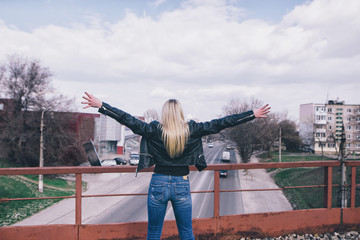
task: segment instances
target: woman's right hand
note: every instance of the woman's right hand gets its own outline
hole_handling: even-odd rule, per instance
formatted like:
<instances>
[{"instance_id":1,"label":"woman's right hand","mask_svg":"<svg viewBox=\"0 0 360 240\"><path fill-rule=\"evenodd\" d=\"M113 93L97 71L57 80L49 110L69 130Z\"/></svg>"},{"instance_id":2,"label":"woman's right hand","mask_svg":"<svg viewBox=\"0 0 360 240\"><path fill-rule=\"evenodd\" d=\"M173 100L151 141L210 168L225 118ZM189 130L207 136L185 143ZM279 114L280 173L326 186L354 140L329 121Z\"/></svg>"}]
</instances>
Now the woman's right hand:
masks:
<instances>
[{"instance_id":1,"label":"woman's right hand","mask_svg":"<svg viewBox=\"0 0 360 240\"><path fill-rule=\"evenodd\" d=\"M83 107L85 109L91 107L97 108L101 108L102 104L102 101L98 99L94 96L86 92L85 91L86 96L83 96L83 99L87 100L86 102L82 102L80 103L87 105Z\"/></svg>"}]
</instances>

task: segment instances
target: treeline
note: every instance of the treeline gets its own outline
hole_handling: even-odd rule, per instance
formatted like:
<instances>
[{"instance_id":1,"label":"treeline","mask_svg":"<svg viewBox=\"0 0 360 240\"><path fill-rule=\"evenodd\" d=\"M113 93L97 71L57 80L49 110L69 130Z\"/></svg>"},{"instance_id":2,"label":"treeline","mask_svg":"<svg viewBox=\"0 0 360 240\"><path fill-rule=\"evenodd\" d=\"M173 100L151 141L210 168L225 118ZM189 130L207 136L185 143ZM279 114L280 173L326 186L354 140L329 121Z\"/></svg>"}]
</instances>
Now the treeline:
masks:
<instances>
[{"instance_id":1,"label":"treeline","mask_svg":"<svg viewBox=\"0 0 360 240\"><path fill-rule=\"evenodd\" d=\"M267 118L256 119L252 121L236 126L230 129L226 129L222 134L224 135L235 143L240 156L243 162L248 163L254 152L259 150L266 151L269 157L274 147L278 142L280 134L280 127L281 129L281 139L287 150L297 151L302 143L299 137L296 123L288 118L286 114L270 113ZM223 107L223 114L226 115L240 113L253 109L257 109L265 104L259 100L253 98L253 99L244 100L234 99L230 100L228 104Z\"/></svg>"},{"instance_id":2,"label":"treeline","mask_svg":"<svg viewBox=\"0 0 360 240\"><path fill-rule=\"evenodd\" d=\"M44 129L43 133L44 139L44 162L45 166L64 165L77 165L84 160L81 143L77 140L74 129L74 125L76 120L74 114L70 114L75 108L74 100L56 92L51 83L53 74L47 67L43 67L38 60L29 60L19 56L15 55L8 58L7 62L0 66L0 93L3 109L0 113L0 141L1 157L19 163L23 166L39 166L41 116L43 112L43 119Z\"/></svg>"}]
</instances>

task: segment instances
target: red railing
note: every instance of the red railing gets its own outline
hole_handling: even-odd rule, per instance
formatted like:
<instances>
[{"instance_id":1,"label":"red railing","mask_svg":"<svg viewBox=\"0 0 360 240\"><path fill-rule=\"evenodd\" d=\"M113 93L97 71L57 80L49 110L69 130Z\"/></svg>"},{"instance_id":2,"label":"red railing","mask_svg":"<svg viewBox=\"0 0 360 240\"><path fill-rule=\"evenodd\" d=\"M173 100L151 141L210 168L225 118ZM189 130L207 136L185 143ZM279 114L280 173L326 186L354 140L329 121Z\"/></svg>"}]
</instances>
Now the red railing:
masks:
<instances>
[{"instance_id":1,"label":"red railing","mask_svg":"<svg viewBox=\"0 0 360 240\"><path fill-rule=\"evenodd\" d=\"M349 185L351 190L350 208L332 208L333 187L339 185L333 184L333 167L341 166L339 161L316 161L312 162L255 163L239 164L217 164L208 166L204 171L214 171L214 189L210 191L192 191L192 194L201 193L214 193L214 214L213 218L193 219L194 232L198 237L202 236L206 239L215 239L222 235L233 235L259 237L264 236L275 236L295 232L313 231L317 232L338 230L341 228L360 229L360 208L355 207L356 189L356 175L356 167L360 167L360 161L347 161L346 166L351 168L351 181ZM83 239L143 239L146 234L147 222L85 225L81 223L82 197L126 196L147 195L146 193L142 193L87 195L82 195L82 174L93 173L125 173L134 172L136 167L126 166L116 167L54 167L32 168L6 168L0 169L0 175L76 174L75 196L27 198L0 198L0 202L41 199L75 198L75 225L70 224L5 227L0 228L0 240L15 239L72 239L76 240ZM220 204L220 192L261 191L270 191L297 188L316 188L324 188L324 209L299 210L271 213L244 214L227 216L220 216L219 212ZM282 168L300 168L324 167L324 184L307 186L287 186L269 189L244 189L220 190L220 183L219 170L259 169ZM163 230L163 237L177 236L176 225L174 221L166 221ZM152 172L154 168L148 168L145 172ZM193 166L190 171L197 171Z\"/></svg>"}]
</instances>

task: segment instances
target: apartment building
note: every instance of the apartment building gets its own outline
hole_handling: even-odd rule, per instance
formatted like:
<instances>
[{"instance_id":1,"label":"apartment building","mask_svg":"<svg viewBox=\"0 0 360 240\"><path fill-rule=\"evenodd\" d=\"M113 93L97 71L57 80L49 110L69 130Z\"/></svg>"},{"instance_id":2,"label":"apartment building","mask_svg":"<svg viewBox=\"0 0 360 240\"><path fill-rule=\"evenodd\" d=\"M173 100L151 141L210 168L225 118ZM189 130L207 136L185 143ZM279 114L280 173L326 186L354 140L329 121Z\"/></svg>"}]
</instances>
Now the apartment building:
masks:
<instances>
[{"instance_id":1,"label":"apartment building","mask_svg":"<svg viewBox=\"0 0 360 240\"><path fill-rule=\"evenodd\" d=\"M333 100L329 100L326 104L309 103L300 105L300 113L299 134L304 143L314 149L317 154L322 152L326 153L335 154L338 152L343 126L346 140L345 144L347 153L360 153L360 104L347 104L343 101Z\"/></svg>"}]
</instances>

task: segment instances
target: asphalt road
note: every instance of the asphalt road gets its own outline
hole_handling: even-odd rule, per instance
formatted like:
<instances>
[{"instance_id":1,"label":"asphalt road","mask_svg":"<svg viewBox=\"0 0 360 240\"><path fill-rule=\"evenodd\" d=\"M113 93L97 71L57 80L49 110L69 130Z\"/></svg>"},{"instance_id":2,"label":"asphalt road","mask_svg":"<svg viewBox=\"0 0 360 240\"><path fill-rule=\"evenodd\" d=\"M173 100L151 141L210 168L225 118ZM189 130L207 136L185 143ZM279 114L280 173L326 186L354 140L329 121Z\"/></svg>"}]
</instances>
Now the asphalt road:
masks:
<instances>
[{"instance_id":1,"label":"asphalt road","mask_svg":"<svg viewBox=\"0 0 360 240\"><path fill-rule=\"evenodd\" d=\"M84 223L92 224L109 223L147 221L146 196L132 196L130 197L124 197L119 201L100 214L90 219L84 219ZM214 201L212 193L198 193L192 194L193 208L193 218L204 218L213 216L213 206ZM220 215L226 215L243 213L243 205L241 195L241 193L220 193ZM190 179L191 191L198 191L213 190L214 175L213 171L205 171L203 172L191 172L189 178ZM215 143L213 148L204 147L204 153L208 164L214 164L221 163L221 156L224 149L224 145L219 143ZM240 189L238 171L228 171L228 178L220 178L220 189ZM139 179L142 183L136 190L136 192L146 193L148 188L149 179L148 177L144 179ZM165 218L167 220L175 219L172 210L171 204L169 201L167 212ZM231 163L236 163L236 158L234 150L230 150L231 154ZM113 180L120 182L122 177L120 173L119 178ZM120 188L115 188L113 193L118 192ZM133 184L133 182L128 182L125 184ZM84 211L86 211L86 206L84 206ZM98 204L102 204L100 200Z\"/></svg>"}]
</instances>

